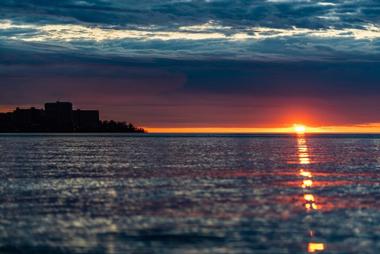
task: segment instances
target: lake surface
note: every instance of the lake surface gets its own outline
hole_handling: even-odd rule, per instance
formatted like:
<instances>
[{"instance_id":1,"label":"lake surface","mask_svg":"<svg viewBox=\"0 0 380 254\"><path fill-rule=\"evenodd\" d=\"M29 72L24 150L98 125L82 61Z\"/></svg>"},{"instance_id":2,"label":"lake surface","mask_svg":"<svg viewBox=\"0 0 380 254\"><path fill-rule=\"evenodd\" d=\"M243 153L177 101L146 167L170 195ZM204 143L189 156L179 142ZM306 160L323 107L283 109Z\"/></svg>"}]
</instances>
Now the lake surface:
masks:
<instances>
[{"instance_id":1,"label":"lake surface","mask_svg":"<svg viewBox=\"0 0 380 254\"><path fill-rule=\"evenodd\" d=\"M380 135L327 135L313 136L257 135L4 135L0 136L0 253L227 253L380 253Z\"/></svg>"}]
</instances>

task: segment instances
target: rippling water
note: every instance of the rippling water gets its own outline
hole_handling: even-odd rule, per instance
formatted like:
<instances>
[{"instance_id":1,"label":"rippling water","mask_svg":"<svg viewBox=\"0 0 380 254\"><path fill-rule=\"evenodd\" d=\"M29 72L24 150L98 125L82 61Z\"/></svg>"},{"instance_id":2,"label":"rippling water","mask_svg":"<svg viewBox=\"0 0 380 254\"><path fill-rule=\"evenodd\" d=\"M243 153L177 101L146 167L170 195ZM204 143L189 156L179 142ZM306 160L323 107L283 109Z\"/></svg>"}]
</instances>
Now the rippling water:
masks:
<instances>
[{"instance_id":1,"label":"rippling water","mask_svg":"<svg viewBox=\"0 0 380 254\"><path fill-rule=\"evenodd\" d=\"M380 136L352 136L200 135L193 136L179 135L0 135L0 253L276 253L380 253Z\"/></svg>"}]
</instances>

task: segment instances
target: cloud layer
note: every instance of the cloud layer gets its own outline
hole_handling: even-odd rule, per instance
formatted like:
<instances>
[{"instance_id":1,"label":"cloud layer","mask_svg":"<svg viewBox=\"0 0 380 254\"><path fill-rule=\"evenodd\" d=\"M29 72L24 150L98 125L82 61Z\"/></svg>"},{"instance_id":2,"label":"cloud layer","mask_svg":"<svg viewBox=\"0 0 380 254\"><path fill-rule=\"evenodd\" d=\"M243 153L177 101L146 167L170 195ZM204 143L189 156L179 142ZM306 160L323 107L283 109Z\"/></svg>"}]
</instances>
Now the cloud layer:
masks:
<instances>
[{"instance_id":1,"label":"cloud layer","mask_svg":"<svg viewBox=\"0 0 380 254\"><path fill-rule=\"evenodd\" d=\"M93 54L108 55L118 55L126 57L158 57L188 59L200 58L237 59L268 61L282 61L307 60L332 61L352 59L366 61L379 60L380 30L379 20L380 12L380 5L371 0L340 0L332 2L307 0L227 1L218 0L210 1L192 0L184 1L118 1L114 0L80 1L72 0L54 1L40 0L18 1L4 0L0 5L4 11L0 16L0 41L20 45L30 44L34 47L58 47L62 50L75 50L86 55L90 50Z\"/></svg>"}]
</instances>

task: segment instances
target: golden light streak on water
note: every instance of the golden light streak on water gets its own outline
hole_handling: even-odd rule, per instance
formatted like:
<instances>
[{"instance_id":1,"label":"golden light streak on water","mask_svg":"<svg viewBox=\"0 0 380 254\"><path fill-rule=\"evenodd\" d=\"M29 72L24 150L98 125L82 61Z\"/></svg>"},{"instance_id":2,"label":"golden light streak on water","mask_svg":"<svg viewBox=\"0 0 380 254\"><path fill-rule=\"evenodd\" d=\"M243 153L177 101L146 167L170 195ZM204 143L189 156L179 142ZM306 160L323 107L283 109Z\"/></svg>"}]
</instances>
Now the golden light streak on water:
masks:
<instances>
[{"instance_id":1,"label":"golden light streak on water","mask_svg":"<svg viewBox=\"0 0 380 254\"><path fill-rule=\"evenodd\" d=\"M322 251L325 250L325 245L322 243L309 243L308 246L308 252L310 253L314 253L318 251Z\"/></svg>"},{"instance_id":2,"label":"golden light streak on water","mask_svg":"<svg viewBox=\"0 0 380 254\"><path fill-rule=\"evenodd\" d=\"M300 175L304 177L311 178L312 178L312 173L309 171L304 171L302 168L300 171Z\"/></svg>"},{"instance_id":3,"label":"golden light streak on water","mask_svg":"<svg viewBox=\"0 0 380 254\"><path fill-rule=\"evenodd\" d=\"M314 196L311 194L305 194L304 197L305 201L314 202L315 200Z\"/></svg>"},{"instance_id":4,"label":"golden light streak on water","mask_svg":"<svg viewBox=\"0 0 380 254\"><path fill-rule=\"evenodd\" d=\"M299 174L303 179L301 185L302 190L303 188L304 194L304 206L307 212L310 212L314 210L318 210L320 208L316 201L316 197L311 193L311 189L313 186L313 175L311 171L304 168L299 169ZM311 164L311 161L308 147L306 142L305 135L301 132L297 132L297 144L298 156L299 164L306 165ZM307 245L307 249L308 253L313 253L320 252L325 250L325 244L316 242L309 242ZM314 231L310 229L309 233L311 238L314 238Z\"/></svg>"},{"instance_id":5,"label":"golden light streak on water","mask_svg":"<svg viewBox=\"0 0 380 254\"><path fill-rule=\"evenodd\" d=\"M313 181L309 179L305 180L303 180L302 187L302 188L306 189L304 188L311 188L313 184Z\"/></svg>"}]
</instances>

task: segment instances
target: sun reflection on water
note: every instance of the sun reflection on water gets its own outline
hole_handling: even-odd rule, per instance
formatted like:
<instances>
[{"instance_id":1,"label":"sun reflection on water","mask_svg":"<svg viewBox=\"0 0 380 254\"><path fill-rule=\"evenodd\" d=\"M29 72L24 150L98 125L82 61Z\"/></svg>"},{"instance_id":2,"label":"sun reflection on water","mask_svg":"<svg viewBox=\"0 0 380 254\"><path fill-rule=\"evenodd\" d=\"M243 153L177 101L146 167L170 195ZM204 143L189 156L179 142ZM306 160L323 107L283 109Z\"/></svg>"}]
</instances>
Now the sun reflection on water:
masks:
<instances>
[{"instance_id":1,"label":"sun reflection on water","mask_svg":"<svg viewBox=\"0 0 380 254\"><path fill-rule=\"evenodd\" d=\"M312 187L313 183L313 181L309 179L305 179L304 181L303 179L302 187L303 189L310 188Z\"/></svg>"},{"instance_id":2,"label":"sun reflection on water","mask_svg":"<svg viewBox=\"0 0 380 254\"><path fill-rule=\"evenodd\" d=\"M300 174L299 172L300 176L305 177L312 178L312 175L310 171L305 171L302 169L300 169Z\"/></svg>"},{"instance_id":3,"label":"sun reflection on water","mask_svg":"<svg viewBox=\"0 0 380 254\"><path fill-rule=\"evenodd\" d=\"M317 198L312 192L312 188L314 183L312 179L313 177L311 170L306 168L311 162L309 151L304 133L296 132L298 133L297 138L297 144L298 156L299 164L303 166L299 170L299 174L302 178L302 181L300 185L304 193L303 197L304 205L306 212L310 212L314 210L318 210L320 207L317 203ZM310 241L307 244L307 249L308 253L312 253L323 252L326 247L324 243ZM310 235L311 241L314 237L314 231L310 230Z\"/></svg>"},{"instance_id":4,"label":"sun reflection on water","mask_svg":"<svg viewBox=\"0 0 380 254\"><path fill-rule=\"evenodd\" d=\"M314 253L318 251L321 251L325 250L325 245L322 243L308 243L308 252L310 253Z\"/></svg>"}]
</instances>

